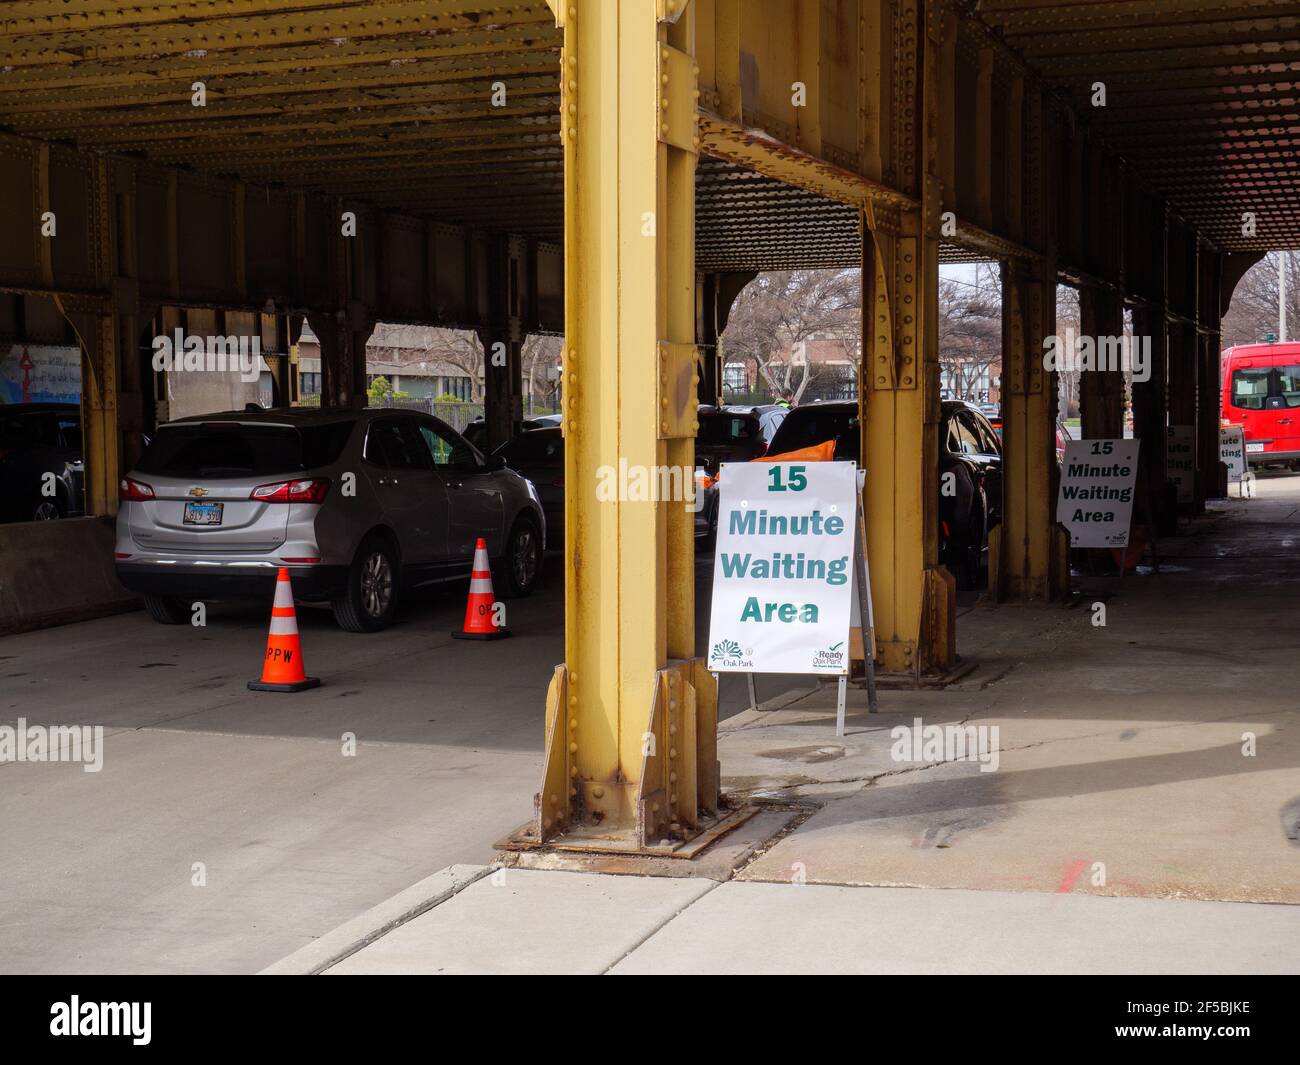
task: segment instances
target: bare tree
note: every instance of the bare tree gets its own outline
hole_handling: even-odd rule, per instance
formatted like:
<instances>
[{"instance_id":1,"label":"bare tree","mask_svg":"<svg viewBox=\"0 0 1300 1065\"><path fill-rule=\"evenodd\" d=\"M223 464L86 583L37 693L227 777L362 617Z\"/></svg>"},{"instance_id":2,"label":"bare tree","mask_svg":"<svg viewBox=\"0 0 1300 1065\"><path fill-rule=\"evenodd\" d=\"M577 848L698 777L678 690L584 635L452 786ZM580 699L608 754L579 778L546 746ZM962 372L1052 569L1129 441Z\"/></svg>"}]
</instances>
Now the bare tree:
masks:
<instances>
[{"instance_id":1,"label":"bare tree","mask_svg":"<svg viewBox=\"0 0 1300 1065\"><path fill-rule=\"evenodd\" d=\"M748 361L754 369L754 378L763 380L771 392L798 402L821 368L814 360L796 357L795 351L800 342L828 338L847 340L845 347L856 355L859 330L860 275L857 269L841 270L794 270L763 272L738 296L720 341L728 361Z\"/></svg>"},{"instance_id":2,"label":"bare tree","mask_svg":"<svg viewBox=\"0 0 1300 1065\"><path fill-rule=\"evenodd\" d=\"M1056 332L1058 336L1071 332L1077 336L1081 331L1081 312L1079 290L1071 286L1058 284L1056 291ZM1076 369L1058 370L1059 411L1062 418L1072 418L1080 413L1080 371Z\"/></svg>"},{"instance_id":3,"label":"bare tree","mask_svg":"<svg viewBox=\"0 0 1300 1065\"><path fill-rule=\"evenodd\" d=\"M549 405L551 409L557 409L560 381L559 374L548 374L548 369L558 368L562 358L563 337L555 335L529 334L523 342L521 353L522 372L524 380L524 393L528 407L528 413L532 413L534 401L539 400Z\"/></svg>"},{"instance_id":4,"label":"bare tree","mask_svg":"<svg viewBox=\"0 0 1300 1065\"><path fill-rule=\"evenodd\" d=\"M427 328L422 330L418 347L427 362L446 364L462 371L470 379L472 401L483 402L484 383L485 353L477 335L471 331L443 328Z\"/></svg>"},{"instance_id":5,"label":"bare tree","mask_svg":"<svg viewBox=\"0 0 1300 1065\"><path fill-rule=\"evenodd\" d=\"M1286 272L1287 339L1300 338L1300 252L1268 252L1262 260L1245 273L1236 287L1229 309L1222 321L1222 343L1224 347L1242 344L1265 342L1270 335L1279 338L1279 265L1284 264Z\"/></svg>"},{"instance_id":6,"label":"bare tree","mask_svg":"<svg viewBox=\"0 0 1300 1065\"><path fill-rule=\"evenodd\" d=\"M938 294L939 314L939 361L941 370L956 396L963 398L972 395L976 385L1001 360L1001 305L1000 282L995 263L978 263L971 282L949 277L940 277Z\"/></svg>"}]
</instances>

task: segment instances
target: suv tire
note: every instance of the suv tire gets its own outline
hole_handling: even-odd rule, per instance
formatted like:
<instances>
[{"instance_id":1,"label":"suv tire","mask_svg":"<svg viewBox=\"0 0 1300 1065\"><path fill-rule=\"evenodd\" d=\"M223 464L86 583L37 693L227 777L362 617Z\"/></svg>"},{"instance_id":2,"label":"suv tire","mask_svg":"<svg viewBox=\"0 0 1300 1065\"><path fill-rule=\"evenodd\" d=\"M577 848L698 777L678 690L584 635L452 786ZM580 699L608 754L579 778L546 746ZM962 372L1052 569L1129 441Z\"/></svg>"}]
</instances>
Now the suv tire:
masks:
<instances>
[{"instance_id":1,"label":"suv tire","mask_svg":"<svg viewBox=\"0 0 1300 1065\"><path fill-rule=\"evenodd\" d=\"M143 599L146 611L152 620L160 624L175 625L183 624L190 619L190 612L191 604L180 598L172 596L161 596L149 594L144 594Z\"/></svg>"},{"instance_id":2,"label":"suv tire","mask_svg":"<svg viewBox=\"0 0 1300 1065\"><path fill-rule=\"evenodd\" d=\"M535 520L526 514L517 519L508 537L504 556L493 563L494 588L504 598L520 598L530 595L542 567L542 546L540 529Z\"/></svg>"},{"instance_id":3,"label":"suv tire","mask_svg":"<svg viewBox=\"0 0 1300 1065\"><path fill-rule=\"evenodd\" d=\"M400 571L395 550L386 538L372 536L362 542L349 568L344 593L331 601L334 618L341 629L352 632L376 632L390 625L395 615L400 583Z\"/></svg>"}]
</instances>

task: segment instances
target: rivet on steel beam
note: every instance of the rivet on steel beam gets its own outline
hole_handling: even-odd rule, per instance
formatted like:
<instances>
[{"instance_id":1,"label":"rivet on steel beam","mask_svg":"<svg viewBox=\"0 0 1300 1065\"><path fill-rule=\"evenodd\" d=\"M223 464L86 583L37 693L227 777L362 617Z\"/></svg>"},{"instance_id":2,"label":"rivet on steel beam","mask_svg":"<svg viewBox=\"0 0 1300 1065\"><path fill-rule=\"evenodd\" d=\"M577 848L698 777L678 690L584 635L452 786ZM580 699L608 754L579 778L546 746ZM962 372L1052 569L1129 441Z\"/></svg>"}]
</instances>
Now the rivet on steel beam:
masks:
<instances>
[{"instance_id":1,"label":"rivet on steel beam","mask_svg":"<svg viewBox=\"0 0 1300 1065\"><path fill-rule=\"evenodd\" d=\"M576 754L578 750L578 746L575 742L571 742L569 749L571 754Z\"/></svg>"},{"instance_id":2,"label":"rivet on steel beam","mask_svg":"<svg viewBox=\"0 0 1300 1065\"><path fill-rule=\"evenodd\" d=\"M595 786L592 790L593 796L598 799L603 797L604 793L603 788L599 786Z\"/></svg>"}]
</instances>

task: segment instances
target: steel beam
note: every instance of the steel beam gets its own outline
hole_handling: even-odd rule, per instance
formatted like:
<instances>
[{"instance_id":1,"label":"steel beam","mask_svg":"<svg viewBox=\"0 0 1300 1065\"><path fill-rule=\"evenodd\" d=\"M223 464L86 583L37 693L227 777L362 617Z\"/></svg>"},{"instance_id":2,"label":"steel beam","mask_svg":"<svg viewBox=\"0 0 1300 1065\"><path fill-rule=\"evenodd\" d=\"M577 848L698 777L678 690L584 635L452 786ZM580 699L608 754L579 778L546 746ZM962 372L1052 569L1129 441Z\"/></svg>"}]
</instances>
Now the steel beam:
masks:
<instances>
[{"instance_id":1,"label":"steel beam","mask_svg":"<svg viewBox=\"0 0 1300 1065\"><path fill-rule=\"evenodd\" d=\"M894 33L915 46L895 51L902 79L922 86L920 108L906 100L894 115L894 158L904 181L910 174L920 187L917 207L899 209L896 235L877 231L870 208L863 214L863 356L860 381L862 464L867 471L864 505L880 666L887 672L919 674L948 668L955 658L955 581L938 563L938 256L941 203L940 101L951 94L943 85L954 71L939 61L947 34L956 32L955 23L932 9L927 19L920 3L902 3Z\"/></svg>"},{"instance_id":2,"label":"steel beam","mask_svg":"<svg viewBox=\"0 0 1300 1065\"><path fill-rule=\"evenodd\" d=\"M529 840L627 850L672 846L695 835L717 809L716 696L713 680L694 652L693 513L678 501L598 493L598 484L619 469L692 477L698 374L695 348L694 185L697 147L694 9L680 0L572 0L556 7L565 35L562 61L565 168L566 340L563 365L566 484L566 594L565 663L558 667L548 700L545 766Z\"/></svg>"}]
</instances>

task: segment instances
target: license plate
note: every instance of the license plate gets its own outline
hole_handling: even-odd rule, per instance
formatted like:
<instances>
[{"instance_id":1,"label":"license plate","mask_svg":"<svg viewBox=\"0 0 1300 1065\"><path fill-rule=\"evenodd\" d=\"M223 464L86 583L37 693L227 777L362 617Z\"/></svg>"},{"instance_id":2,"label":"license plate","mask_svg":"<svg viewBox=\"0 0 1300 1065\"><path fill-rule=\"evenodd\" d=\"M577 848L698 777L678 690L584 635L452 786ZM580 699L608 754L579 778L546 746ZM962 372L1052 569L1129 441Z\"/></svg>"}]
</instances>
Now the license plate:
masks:
<instances>
[{"instance_id":1,"label":"license plate","mask_svg":"<svg viewBox=\"0 0 1300 1065\"><path fill-rule=\"evenodd\" d=\"M1247 453L1262 453L1264 450L1264 444L1262 443L1246 443L1246 449Z\"/></svg>"},{"instance_id":2,"label":"license plate","mask_svg":"<svg viewBox=\"0 0 1300 1065\"><path fill-rule=\"evenodd\" d=\"M210 503L186 502L182 523L191 525L216 526L222 524L223 503Z\"/></svg>"}]
</instances>

